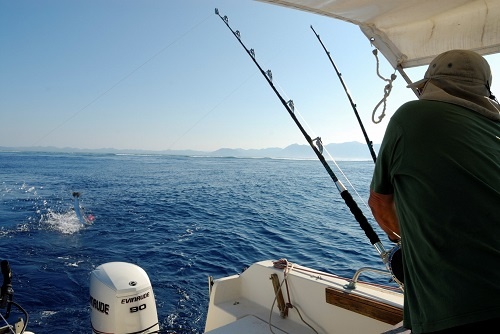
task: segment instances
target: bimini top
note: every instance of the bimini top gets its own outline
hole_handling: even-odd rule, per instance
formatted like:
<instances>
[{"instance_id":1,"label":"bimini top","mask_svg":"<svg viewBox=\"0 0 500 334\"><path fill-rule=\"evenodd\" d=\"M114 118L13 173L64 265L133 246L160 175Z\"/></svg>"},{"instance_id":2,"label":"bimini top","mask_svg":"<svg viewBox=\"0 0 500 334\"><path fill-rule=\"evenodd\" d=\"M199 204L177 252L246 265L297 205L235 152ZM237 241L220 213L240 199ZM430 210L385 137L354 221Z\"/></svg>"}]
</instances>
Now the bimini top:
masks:
<instances>
[{"instance_id":1,"label":"bimini top","mask_svg":"<svg viewBox=\"0 0 500 334\"><path fill-rule=\"evenodd\" d=\"M445 51L453 49L463 49L472 50L484 55L500 52L500 0L257 0L264 2L318 14L349 22L359 26L361 30L379 51L385 56L392 66L405 68L429 64L434 57Z\"/></svg>"}]
</instances>

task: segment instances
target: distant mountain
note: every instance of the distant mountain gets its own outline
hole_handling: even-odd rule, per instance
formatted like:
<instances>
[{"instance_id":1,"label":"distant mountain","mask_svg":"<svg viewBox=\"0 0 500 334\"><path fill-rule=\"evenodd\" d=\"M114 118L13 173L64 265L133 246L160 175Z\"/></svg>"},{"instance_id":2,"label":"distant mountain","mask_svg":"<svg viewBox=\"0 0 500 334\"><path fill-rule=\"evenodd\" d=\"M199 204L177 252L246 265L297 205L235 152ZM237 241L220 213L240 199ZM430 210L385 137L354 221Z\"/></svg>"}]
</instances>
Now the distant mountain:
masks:
<instances>
[{"instance_id":1,"label":"distant mountain","mask_svg":"<svg viewBox=\"0 0 500 334\"><path fill-rule=\"evenodd\" d=\"M70 153L86 153L109 154L156 154L173 155L196 156L230 157L273 158L308 159L315 159L316 155L309 145L292 144L284 148L246 149L238 149L222 148L215 151L177 150L165 150L161 151L122 149L105 148L99 149L89 149L46 147L4 147L0 146L0 151L39 152ZM370 160L372 159L367 145L357 142L347 142L345 143L334 143L326 145L324 150L337 160ZM378 152L380 145L375 143L374 148L375 152Z\"/></svg>"},{"instance_id":2,"label":"distant mountain","mask_svg":"<svg viewBox=\"0 0 500 334\"><path fill-rule=\"evenodd\" d=\"M233 149L223 148L210 153L211 156L223 156L246 157L260 157L283 158L313 159L317 157L309 145L304 145L294 144L284 148L249 149ZM337 160L370 160L372 159L367 145L357 142L348 142L344 143L334 143L325 145L324 152L327 151ZM374 148L375 152L378 152L380 145L375 143Z\"/></svg>"}]
</instances>

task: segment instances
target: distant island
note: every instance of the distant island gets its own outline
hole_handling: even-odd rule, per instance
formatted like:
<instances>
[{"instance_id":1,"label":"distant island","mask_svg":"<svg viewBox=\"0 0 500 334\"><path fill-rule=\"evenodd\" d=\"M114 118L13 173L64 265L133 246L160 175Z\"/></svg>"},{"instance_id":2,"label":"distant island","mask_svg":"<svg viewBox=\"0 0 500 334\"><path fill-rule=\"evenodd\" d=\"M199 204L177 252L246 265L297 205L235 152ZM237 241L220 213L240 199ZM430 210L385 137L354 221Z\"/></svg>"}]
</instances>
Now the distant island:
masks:
<instances>
[{"instance_id":1,"label":"distant island","mask_svg":"<svg viewBox=\"0 0 500 334\"><path fill-rule=\"evenodd\" d=\"M229 157L268 158L312 159L317 157L309 145L292 144L284 148L246 149L239 149L223 148L213 151L179 150L163 150L159 151L147 150L117 149L110 148L92 149L45 147L38 146L34 147L6 147L0 146L0 152L43 152L66 153L84 153L107 154L148 154L171 155L196 156ZM367 145L359 142L346 142L344 143L332 143L324 146L325 150L337 160L370 160L372 159ZM374 149L377 154L381 144L373 144Z\"/></svg>"}]
</instances>

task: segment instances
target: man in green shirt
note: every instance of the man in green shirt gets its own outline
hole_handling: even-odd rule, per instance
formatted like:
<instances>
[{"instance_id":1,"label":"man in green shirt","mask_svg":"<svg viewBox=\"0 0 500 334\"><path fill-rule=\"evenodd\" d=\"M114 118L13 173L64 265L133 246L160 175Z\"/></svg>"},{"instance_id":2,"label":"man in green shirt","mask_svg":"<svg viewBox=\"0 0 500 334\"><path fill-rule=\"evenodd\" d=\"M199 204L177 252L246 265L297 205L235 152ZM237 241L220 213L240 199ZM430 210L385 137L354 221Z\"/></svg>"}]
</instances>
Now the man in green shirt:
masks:
<instances>
[{"instance_id":1,"label":"man in green shirt","mask_svg":"<svg viewBox=\"0 0 500 334\"><path fill-rule=\"evenodd\" d=\"M431 62L423 79L409 86L417 88L419 100L406 103L399 108L389 122L378 156L371 185L369 203L375 219L393 242L401 239L404 276L404 327L411 329L413 333L433 333L480 332L500 324L500 107L490 90L492 75L487 61L475 52L463 50L452 50L438 56Z\"/></svg>"}]
</instances>

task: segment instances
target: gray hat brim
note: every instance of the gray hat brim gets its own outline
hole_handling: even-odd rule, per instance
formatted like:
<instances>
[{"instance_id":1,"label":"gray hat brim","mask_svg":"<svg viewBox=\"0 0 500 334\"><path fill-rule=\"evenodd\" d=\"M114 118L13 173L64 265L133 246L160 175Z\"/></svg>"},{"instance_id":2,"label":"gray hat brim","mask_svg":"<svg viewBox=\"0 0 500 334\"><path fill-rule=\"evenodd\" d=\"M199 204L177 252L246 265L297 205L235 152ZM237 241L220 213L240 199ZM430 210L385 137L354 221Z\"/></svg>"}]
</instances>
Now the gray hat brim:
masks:
<instances>
[{"instance_id":1,"label":"gray hat brim","mask_svg":"<svg viewBox=\"0 0 500 334\"><path fill-rule=\"evenodd\" d=\"M408 88L416 88L421 89L426 84L429 79L430 78L426 78L419 80L412 83L406 86Z\"/></svg>"}]
</instances>

